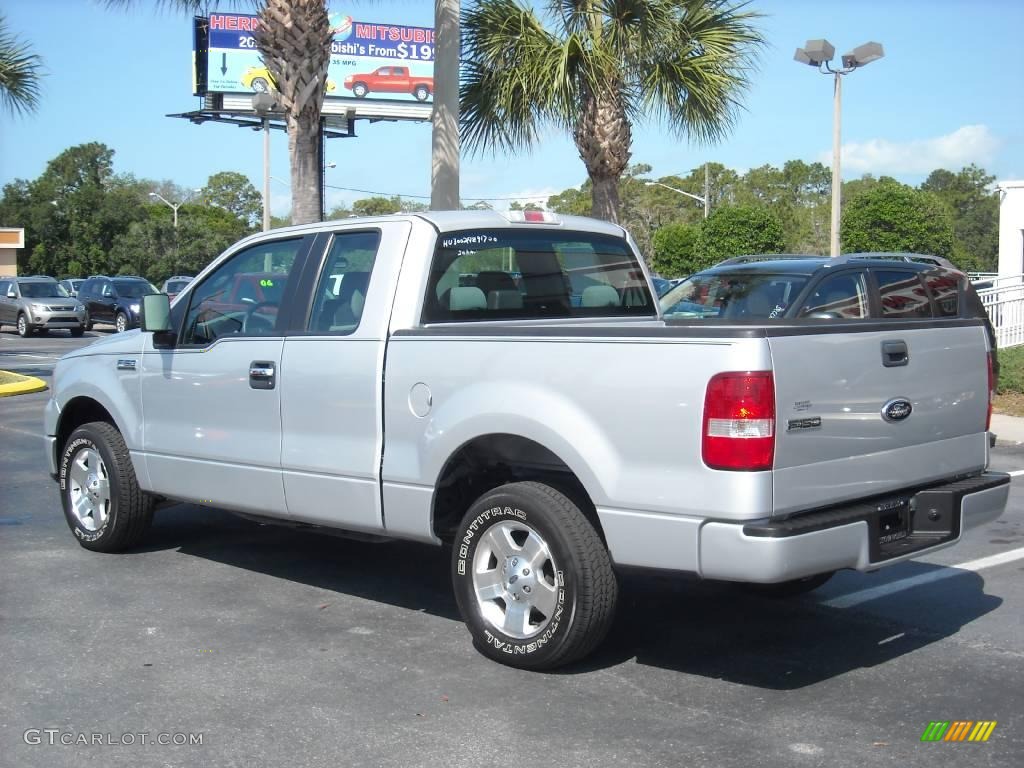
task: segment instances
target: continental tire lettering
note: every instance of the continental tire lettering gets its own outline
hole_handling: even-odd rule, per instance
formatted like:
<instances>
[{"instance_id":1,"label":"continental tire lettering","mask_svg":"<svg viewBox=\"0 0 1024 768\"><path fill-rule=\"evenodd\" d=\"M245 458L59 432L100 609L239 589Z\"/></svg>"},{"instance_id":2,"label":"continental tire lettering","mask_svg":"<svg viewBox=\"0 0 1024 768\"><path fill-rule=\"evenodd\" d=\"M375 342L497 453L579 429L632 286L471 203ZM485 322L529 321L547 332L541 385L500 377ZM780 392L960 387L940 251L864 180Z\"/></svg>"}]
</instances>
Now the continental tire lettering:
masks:
<instances>
[{"instance_id":1,"label":"continental tire lettering","mask_svg":"<svg viewBox=\"0 0 1024 768\"><path fill-rule=\"evenodd\" d=\"M496 506L483 511L469 524L467 531L460 544L457 565L457 574L464 577L467 573L466 562L468 558L471 543L479 527L491 519L491 517L508 516L526 520L526 513L521 510L506 506L504 508Z\"/></svg>"}]
</instances>

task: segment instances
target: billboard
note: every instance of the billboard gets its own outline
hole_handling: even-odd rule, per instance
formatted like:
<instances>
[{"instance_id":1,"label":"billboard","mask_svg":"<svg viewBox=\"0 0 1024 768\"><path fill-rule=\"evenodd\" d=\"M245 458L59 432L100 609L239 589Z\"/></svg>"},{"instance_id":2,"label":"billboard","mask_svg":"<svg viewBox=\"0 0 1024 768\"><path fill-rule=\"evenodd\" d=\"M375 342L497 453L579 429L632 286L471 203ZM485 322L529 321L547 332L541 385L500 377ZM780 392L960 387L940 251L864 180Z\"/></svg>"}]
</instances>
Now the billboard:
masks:
<instances>
[{"instance_id":1,"label":"billboard","mask_svg":"<svg viewBox=\"0 0 1024 768\"><path fill-rule=\"evenodd\" d=\"M332 12L330 19L333 38L325 92L325 102L336 100L383 100L416 104L430 104L433 95L434 33L432 28L359 21L347 15ZM212 93L248 94L273 90L275 85L256 47L255 33L260 23L259 16L233 13L211 13L208 18L197 20L194 57L195 63L194 80L196 96Z\"/></svg>"}]
</instances>

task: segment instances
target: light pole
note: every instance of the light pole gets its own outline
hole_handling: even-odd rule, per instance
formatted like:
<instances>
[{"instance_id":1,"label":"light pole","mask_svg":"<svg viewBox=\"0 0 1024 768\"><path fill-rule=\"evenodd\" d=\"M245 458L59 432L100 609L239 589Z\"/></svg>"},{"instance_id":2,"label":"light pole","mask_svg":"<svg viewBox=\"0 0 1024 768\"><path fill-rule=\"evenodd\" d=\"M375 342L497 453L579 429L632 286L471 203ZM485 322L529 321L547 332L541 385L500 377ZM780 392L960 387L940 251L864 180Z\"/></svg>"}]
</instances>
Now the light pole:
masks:
<instances>
[{"instance_id":1,"label":"light pole","mask_svg":"<svg viewBox=\"0 0 1024 768\"><path fill-rule=\"evenodd\" d=\"M808 40L804 48L797 48L793 60L815 67L823 74L831 74L834 78L833 131L832 195L830 246L830 256L835 257L840 255L839 229L841 201L841 168L840 164L841 144L841 78L857 69L883 57L884 51L881 44L874 42L864 43L842 57L842 69L833 69L830 63L835 53L835 47L825 39Z\"/></svg>"},{"instance_id":2,"label":"light pole","mask_svg":"<svg viewBox=\"0 0 1024 768\"><path fill-rule=\"evenodd\" d=\"M173 209L173 220L174 228L176 229L178 225L178 210L187 200L183 200L177 203L172 203L156 192L150 192L148 196L158 199ZM197 192L201 190L193 190L193 192Z\"/></svg>"},{"instance_id":3,"label":"light pole","mask_svg":"<svg viewBox=\"0 0 1024 768\"><path fill-rule=\"evenodd\" d=\"M705 195L702 197L657 181L648 181L644 183L648 186L658 185L698 201L704 205L704 219L708 218L709 212L709 196L707 186L708 177L706 172L705 177Z\"/></svg>"}]
</instances>

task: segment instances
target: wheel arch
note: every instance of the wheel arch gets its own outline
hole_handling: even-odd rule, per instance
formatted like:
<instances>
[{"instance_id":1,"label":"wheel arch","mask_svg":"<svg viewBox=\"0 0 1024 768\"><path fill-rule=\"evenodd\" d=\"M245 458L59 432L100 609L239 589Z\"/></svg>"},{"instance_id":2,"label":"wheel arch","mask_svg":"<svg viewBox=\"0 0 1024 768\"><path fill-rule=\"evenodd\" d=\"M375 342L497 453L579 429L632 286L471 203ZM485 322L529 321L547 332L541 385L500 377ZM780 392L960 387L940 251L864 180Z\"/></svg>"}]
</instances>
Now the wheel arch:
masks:
<instances>
[{"instance_id":1,"label":"wheel arch","mask_svg":"<svg viewBox=\"0 0 1024 768\"><path fill-rule=\"evenodd\" d=\"M61 410L58 421L55 447L58 459L69 437L77 428L83 424L95 421L101 421L109 423L117 429L123 435L124 431L112 414L103 404L89 396L81 395L73 398L66 403Z\"/></svg>"},{"instance_id":2,"label":"wheel arch","mask_svg":"<svg viewBox=\"0 0 1024 768\"><path fill-rule=\"evenodd\" d=\"M603 542L607 544L591 493L578 473L554 451L533 439L510 433L500 432L478 435L462 443L446 460L435 483L431 507L431 527L434 535L442 541L451 542L455 529L473 502L486 492L507 483L531 480L551 485L571 499L594 526Z\"/></svg>"}]
</instances>

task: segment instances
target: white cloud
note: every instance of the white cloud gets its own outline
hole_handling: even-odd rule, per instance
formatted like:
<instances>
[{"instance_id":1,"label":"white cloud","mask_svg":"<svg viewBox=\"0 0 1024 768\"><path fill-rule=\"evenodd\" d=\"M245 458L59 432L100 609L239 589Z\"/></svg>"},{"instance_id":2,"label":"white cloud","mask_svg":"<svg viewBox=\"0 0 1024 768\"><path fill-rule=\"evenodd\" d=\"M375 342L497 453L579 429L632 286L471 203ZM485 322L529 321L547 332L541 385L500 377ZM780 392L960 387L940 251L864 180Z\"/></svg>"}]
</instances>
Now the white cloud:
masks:
<instances>
[{"instance_id":1,"label":"white cloud","mask_svg":"<svg viewBox=\"0 0 1024 768\"><path fill-rule=\"evenodd\" d=\"M924 174L939 168L957 170L972 163L984 166L991 163L1002 142L986 126L979 124L964 126L948 134L932 138L895 142L884 139L874 139L864 142L853 142L842 145L842 163L844 172L883 174ZM819 154L819 161L831 165L832 153L828 151Z\"/></svg>"}]
</instances>

